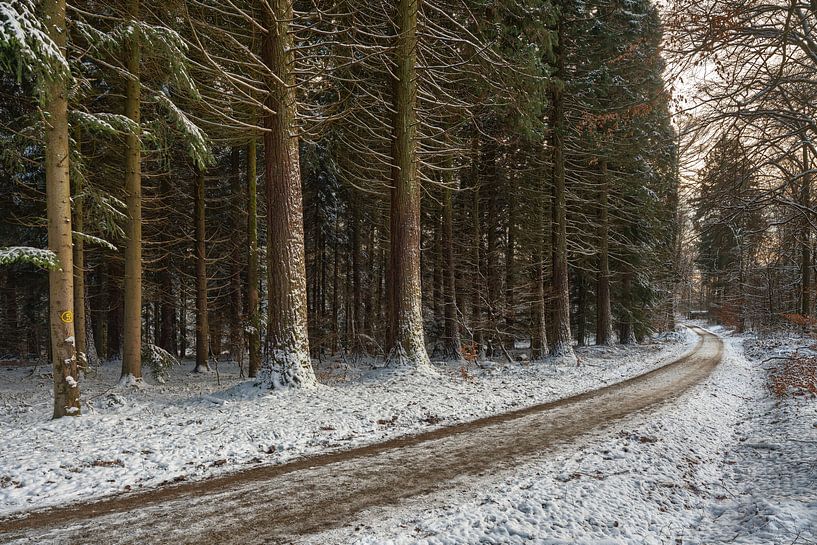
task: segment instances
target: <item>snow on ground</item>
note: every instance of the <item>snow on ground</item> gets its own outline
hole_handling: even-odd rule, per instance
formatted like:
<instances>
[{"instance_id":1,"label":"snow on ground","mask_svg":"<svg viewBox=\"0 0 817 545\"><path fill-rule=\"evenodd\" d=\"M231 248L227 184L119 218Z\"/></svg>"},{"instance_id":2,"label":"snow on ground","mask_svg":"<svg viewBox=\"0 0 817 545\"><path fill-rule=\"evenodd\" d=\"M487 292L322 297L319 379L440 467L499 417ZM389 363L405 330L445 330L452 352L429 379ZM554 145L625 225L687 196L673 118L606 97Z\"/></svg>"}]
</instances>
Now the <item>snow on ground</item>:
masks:
<instances>
[{"instance_id":1,"label":"snow on ground","mask_svg":"<svg viewBox=\"0 0 817 545\"><path fill-rule=\"evenodd\" d=\"M764 396L744 406L744 416L734 430L738 441L730 450L725 460L726 468L724 481L731 483L722 500L710 508L708 522L700 539L702 543L775 544L817 544L817 401L811 396L774 399L765 392ZM752 365L766 372L780 363L779 357L795 352L815 354L812 350L802 348L815 343L793 335L780 335L768 337L748 336L745 342L746 354Z\"/></svg>"},{"instance_id":2,"label":"snow on ground","mask_svg":"<svg viewBox=\"0 0 817 545\"><path fill-rule=\"evenodd\" d=\"M718 543L771 544L807 544L817 542L817 403L812 399L775 401L770 397L762 364L743 357L742 337L727 338L725 358L708 381L657 410L619 423L569 446L507 472L481 478L456 490L408 501L396 509L360 514L364 523L306 538L303 543L317 544L396 545L518 544L535 545L714 544Z\"/></svg>"},{"instance_id":3,"label":"snow on ground","mask_svg":"<svg viewBox=\"0 0 817 545\"><path fill-rule=\"evenodd\" d=\"M193 480L261 464L282 463L301 456L362 445L556 399L616 382L666 363L690 349L698 337L684 329L684 333L641 346L578 349L581 367L518 363L485 363L480 366L436 365L433 373L402 373L351 366L336 361L319 366L317 373L324 384L313 390L262 391L250 381L238 379L236 366L220 364L218 374L190 375L191 363L173 369L166 384L145 385L142 389L118 385L119 365L111 362L81 382L84 416L50 421L52 384L49 369L0 365L0 435L0 516L182 480Z\"/></svg>"}]
</instances>

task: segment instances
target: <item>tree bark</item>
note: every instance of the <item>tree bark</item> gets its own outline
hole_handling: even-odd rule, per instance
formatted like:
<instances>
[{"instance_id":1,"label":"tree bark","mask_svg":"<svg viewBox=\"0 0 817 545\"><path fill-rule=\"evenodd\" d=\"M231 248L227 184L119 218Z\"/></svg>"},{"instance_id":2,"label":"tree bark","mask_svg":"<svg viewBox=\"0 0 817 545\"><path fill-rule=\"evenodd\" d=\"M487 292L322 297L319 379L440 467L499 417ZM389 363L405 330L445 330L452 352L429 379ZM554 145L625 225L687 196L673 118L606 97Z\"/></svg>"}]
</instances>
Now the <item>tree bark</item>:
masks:
<instances>
[{"instance_id":1,"label":"tree bark","mask_svg":"<svg viewBox=\"0 0 817 545\"><path fill-rule=\"evenodd\" d=\"M376 319L376 313L377 309L375 304L377 290L378 292L379 282L375 275L377 259L376 260L377 250L375 243L376 238L375 235L380 217L379 213L376 209L372 211L374 219L368 228L367 247L367 275L368 288L364 292L365 307L366 311L362 331L367 335L373 336L374 326Z\"/></svg>"},{"instance_id":2,"label":"tree bark","mask_svg":"<svg viewBox=\"0 0 817 545\"><path fill-rule=\"evenodd\" d=\"M633 315L631 309L625 305L624 314L621 319L619 330L619 343L626 345L636 344L636 340L634 328ZM629 264L625 264L626 268L622 280L622 293L624 300L628 302L632 301L632 281L633 273Z\"/></svg>"},{"instance_id":3,"label":"tree bark","mask_svg":"<svg viewBox=\"0 0 817 545\"><path fill-rule=\"evenodd\" d=\"M579 268L576 272L577 310L576 317L576 336L577 346L586 346L586 323L588 302L587 291L587 284L584 271Z\"/></svg>"},{"instance_id":4,"label":"tree bark","mask_svg":"<svg viewBox=\"0 0 817 545\"><path fill-rule=\"evenodd\" d=\"M432 305L435 330L441 327L444 331L445 325L445 312L444 291L444 260L442 239L444 235L444 228L443 219L441 216L439 220L434 222L432 247L434 264L433 264L432 287Z\"/></svg>"},{"instance_id":5,"label":"tree bark","mask_svg":"<svg viewBox=\"0 0 817 545\"><path fill-rule=\"evenodd\" d=\"M552 282L554 297L554 328L555 338L550 352L552 356L569 361L576 361L572 346L572 335L570 325L570 307L568 269L566 245L566 208L564 151L565 121L565 109L563 89L563 83L566 77L565 70L565 61L563 21L561 15L557 24L557 41L554 47L556 81L551 86L551 125L553 213Z\"/></svg>"},{"instance_id":6,"label":"tree bark","mask_svg":"<svg viewBox=\"0 0 817 545\"><path fill-rule=\"evenodd\" d=\"M340 214L336 212L334 222L334 234L332 243L333 261L332 284L332 303L331 307L332 337L331 351L333 356L336 354L339 348L339 338L340 334L339 327L339 315L340 311L339 306L340 301L339 292L340 260L340 242ZM359 293L355 295L359 298Z\"/></svg>"},{"instance_id":7,"label":"tree bark","mask_svg":"<svg viewBox=\"0 0 817 545\"><path fill-rule=\"evenodd\" d=\"M206 262L205 183L204 172L197 167L194 186L195 203L194 207L196 254L196 324L195 328L196 340L196 360L193 372L197 373L209 371L209 348L208 299L208 283Z\"/></svg>"},{"instance_id":8,"label":"tree bark","mask_svg":"<svg viewBox=\"0 0 817 545\"><path fill-rule=\"evenodd\" d=\"M141 147L138 128L135 132L129 132L126 137L125 164L125 186L128 217L126 231L123 334L122 378L132 377L138 381L142 379L141 364L142 290L142 250ZM125 62L129 75L126 84L126 93L124 113L138 127L140 123L140 95L141 91L140 76L141 48L139 34L134 31L128 39L125 51ZM139 0L128 0L128 15L133 21L139 18Z\"/></svg>"},{"instance_id":9,"label":"tree bark","mask_svg":"<svg viewBox=\"0 0 817 545\"><path fill-rule=\"evenodd\" d=\"M248 314L250 329L248 337L249 357L248 375L252 378L256 377L260 368L260 359L261 353L260 338L259 277L257 195L257 178L256 141L253 136L247 147L247 192L248 196L247 203L248 215L247 219L248 245L248 274L247 278L248 288Z\"/></svg>"},{"instance_id":10,"label":"tree bark","mask_svg":"<svg viewBox=\"0 0 817 545\"><path fill-rule=\"evenodd\" d=\"M357 353L360 349L359 336L362 332L363 317L362 302L363 304L362 289L362 270L361 233L362 225L361 202L357 195L352 202L352 231L351 235L352 255L352 297L351 316L347 316L347 320L351 320L351 327L350 332L352 337L348 340L353 353Z\"/></svg>"},{"instance_id":11,"label":"tree bark","mask_svg":"<svg viewBox=\"0 0 817 545\"><path fill-rule=\"evenodd\" d=\"M176 328L175 297L173 283L173 275L171 271L171 261L170 253L167 253L163 260L162 269L159 273L160 281L160 329L158 345L162 348L172 354L177 353L176 332Z\"/></svg>"},{"instance_id":12,"label":"tree bark","mask_svg":"<svg viewBox=\"0 0 817 545\"><path fill-rule=\"evenodd\" d=\"M311 339L310 348L314 356L319 358L322 350L323 307L322 298L322 282L324 247L323 240L324 236L321 218L321 208L320 199L316 198L312 220L311 237L314 242L312 252L312 274L307 276L307 282L311 282L311 287L307 290L308 312L308 325Z\"/></svg>"},{"instance_id":13,"label":"tree bark","mask_svg":"<svg viewBox=\"0 0 817 545\"><path fill-rule=\"evenodd\" d=\"M482 243L480 201L480 183L478 177L479 170L478 145L478 139L474 138L473 150L473 161L471 194L472 198L471 216L472 238L471 244L472 248L472 261L471 288L472 292L471 315L472 340L476 346L474 348L477 354L481 354L483 349L482 296L482 284L481 249Z\"/></svg>"},{"instance_id":14,"label":"tree bark","mask_svg":"<svg viewBox=\"0 0 817 545\"><path fill-rule=\"evenodd\" d=\"M599 196L599 236L598 273L596 291L596 345L609 346L613 344L612 318L610 292L609 245L609 214L608 205L609 183L609 174L606 158L601 158L601 165L602 183Z\"/></svg>"},{"instance_id":15,"label":"tree bark","mask_svg":"<svg viewBox=\"0 0 817 545\"><path fill-rule=\"evenodd\" d=\"M381 244L379 250L377 275L376 294L377 294L373 314L376 319L372 322L373 326L373 333L376 329L385 344L390 334L390 327L387 310L389 307L389 295L386 288L388 274L390 269L389 260L389 256L387 255L386 244ZM374 327L376 324L384 324L381 326Z\"/></svg>"},{"instance_id":16,"label":"tree bark","mask_svg":"<svg viewBox=\"0 0 817 545\"><path fill-rule=\"evenodd\" d=\"M26 354L27 350L24 342L24 338L21 334L22 329L18 320L17 284L14 273L7 269L0 269L0 287L3 291L0 300L4 319L3 326L0 326L0 342L2 346L0 353L7 354L18 354L22 359Z\"/></svg>"},{"instance_id":17,"label":"tree bark","mask_svg":"<svg viewBox=\"0 0 817 545\"><path fill-rule=\"evenodd\" d=\"M74 321L72 234L69 164L69 130L67 108L67 92L63 80L55 79L46 83L45 98L45 111L47 115L45 161L46 192L48 227L48 247L57 257L60 266L49 271L49 311L54 393L54 403L53 418L69 415L74 416L80 415L80 403ZM64 0L53 0L43 4L43 14L48 34L65 56L67 34L65 14L66 6Z\"/></svg>"},{"instance_id":18,"label":"tree bark","mask_svg":"<svg viewBox=\"0 0 817 545\"><path fill-rule=\"evenodd\" d=\"M176 312L173 274L172 269L172 262L171 240L165 236L163 242L163 255L158 273L160 306L159 313L159 332L157 345L172 354L177 354L176 329ZM160 193L164 199L169 199L171 191L168 177L163 176L160 183Z\"/></svg>"},{"instance_id":19,"label":"tree bark","mask_svg":"<svg viewBox=\"0 0 817 545\"><path fill-rule=\"evenodd\" d=\"M443 353L446 358L454 360L462 360L461 342L458 323L456 289L456 259L454 249L452 190L447 187L443 191L442 238L443 270L443 293L445 309L444 316L444 334Z\"/></svg>"},{"instance_id":20,"label":"tree bark","mask_svg":"<svg viewBox=\"0 0 817 545\"><path fill-rule=\"evenodd\" d=\"M219 296L218 290L213 300L208 302L208 308L209 342L209 353L211 357L216 358L216 361L220 361L222 353L223 313L224 315L223 305Z\"/></svg>"},{"instance_id":21,"label":"tree bark","mask_svg":"<svg viewBox=\"0 0 817 545\"><path fill-rule=\"evenodd\" d=\"M184 358L187 354L187 292L185 282L180 282L179 291L179 313L178 324L179 326L178 337L179 357Z\"/></svg>"},{"instance_id":22,"label":"tree bark","mask_svg":"<svg viewBox=\"0 0 817 545\"><path fill-rule=\"evenodd\" d=\"M500 229L498 203L497 142L493 139L489 139L483 147L483 175L479 181L487 194L486 235L486 251L483 256L486 281L485 299L487 303L485 307L487 312L484 318L487 322L487 328L486 343L488 347L488 356L492 358L499 353L501 340L498 335L502 305L500 300L501 286L501 276L498 264L499 251L498 230Z\"/></svg>"},{"instance_id":23,"label":"tree bark","mask_svg":"<svg viewBox=\"0 0 817 545\"><path fill-rule=\"evenodd\" d=\"M243 293L241 279L243 264L242 256L244 243L242 235L247 224L243 217L244 206L240 175L240 161L239 147L234 147L231 154L231 188L233 200L232 205L233 232L232 247L230 282L230 354L232 361L237 362L243 374L243 361L244 347L242 330L243 322Z\"/></svg>"},{"instance_id":24,"label":"tree bark","mask_svg":"<svg viewBox=\"0 0 817 545\"><path fill-rule=\"evenodd\" d=\"M265 19L267 30L262 43L262 60L276 77L268 80L269 95L267 99L266 128L264 139L266 157L265 170L267 193L267 205L269 273L269 317L271 340L271 353L262 370L264 381L271 386L314 386L316 381L310 358L307 318L307 299L302 194L296 121L297 114L295 89L293 40L289 26L293 16L292 0L274 0L269 3L271 9L265 9Z\"/></svg>"},{"instance_id":25,"label":"tree bark","mask_svg":"<svg viewBox=\"0 0 817 545\"><path fill-rule=\"evenodd\" d=\"M545 283L547 277L545 261L547 237L545 228L546 224L545 215L548 209L546 199L545 183L542 182L541 193L540 212L536 214L535 235L535 247L533 253L534 287L532 311L531 356L531 361L543 361L548 353L548 331Z\"/></svg>"},{"instance_id":26,"label":"tree bark","mask_svg":"<svg viewBox=\"0 0 817 545\"><path fill-rule=\"evenodd\" d=\"M103 358L107 358L107 343L108 311L109 304L108 299L109 292L108 285L108 266L103 254L103 256L96 268L96 281L94 287L94 298L95 306L93 313L95 317L92 322L95 328L94 334L94 338L96 345L96 352Z\"/></svg>"},{"instance_id":27,"label":"tree bark","mask_svg":"<svg viewBox=\"0 0 817 545\"><path fill-rule=\"evenodd\" d=\"M74 323L76 342L76 349L78 360L78 366L87 373L88 363L88 332L86 316L85 279L85 263L84 240L80 237L76 237L73 243L73 256L74 282L73 286L74 308ZM82 197L82 182L80 177L76 177L73 181L74 189L74 215L73 230L79 233L84 233L84 209ZM81 137L77 130L77 146L81 146Z\"/></svg>"},{"instance_id":28,"label":"tree bark","mask_svg":"<svg viewBox=\"0 0 817 545\"><path fill-rule=\"evenodd\" d=\"M509 181L508 200L507 233L505 263L506 264L504 313L506 334L507 334L506 345L507 349L509 350L514 348L515 335L513 330L516 322L514 293L516 278L515 248L516 242L516 185L515 181L512 177Z\"/></svg>"},{"instance_id":29,"label":"tree bark","mask_svg":"<svg viewBox=\"0 0 817 545\"><path fill-rule=\"evenodd\" d=\"M418 174L417 143L417 84L416 61L418 40L417 35L417 22L420 0L398 0L396 8L397 40L395 49L394 114L392 156L391 227L391 270L389 275L391 299L391 336L388 345L390 363L422 367L431 364L425 346L421 304L422 291L420 268L420 204L421 188Z\"/></svg>"}]
</instances>

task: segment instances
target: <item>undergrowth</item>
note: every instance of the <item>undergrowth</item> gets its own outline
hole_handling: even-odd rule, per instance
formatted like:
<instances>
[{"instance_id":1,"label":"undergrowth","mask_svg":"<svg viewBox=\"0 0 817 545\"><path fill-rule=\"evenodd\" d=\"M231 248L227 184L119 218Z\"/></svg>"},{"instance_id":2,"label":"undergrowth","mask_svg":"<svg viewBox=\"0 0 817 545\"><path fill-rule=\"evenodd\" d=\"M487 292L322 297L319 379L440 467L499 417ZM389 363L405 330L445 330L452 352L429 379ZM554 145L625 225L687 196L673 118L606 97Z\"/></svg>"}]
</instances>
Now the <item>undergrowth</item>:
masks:
<instances>
[{"instance_id":1,"label":"undergrowth","mask_svg":"<svg viewBox=\"0 0 817 545\"><path fill-rule=\"evenodd\" d=\"M817 396L817 356L804 355L798 352L793 352L769 372L770 388L773 394L778 398L800 396Z\"/></svg>"}]
</instances>

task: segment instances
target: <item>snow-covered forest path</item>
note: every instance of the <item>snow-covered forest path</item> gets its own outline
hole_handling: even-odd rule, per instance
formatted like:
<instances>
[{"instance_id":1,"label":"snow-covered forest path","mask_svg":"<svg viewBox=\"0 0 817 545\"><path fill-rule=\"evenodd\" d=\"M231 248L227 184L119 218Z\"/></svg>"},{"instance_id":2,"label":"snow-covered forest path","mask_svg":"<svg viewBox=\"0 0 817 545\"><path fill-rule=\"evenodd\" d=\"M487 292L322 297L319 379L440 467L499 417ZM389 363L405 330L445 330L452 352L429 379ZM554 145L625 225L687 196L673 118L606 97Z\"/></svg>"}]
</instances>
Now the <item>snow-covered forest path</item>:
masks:
<instances>
[{"instance_id":1,"label":"snow-covered forest path","mask_svg":"<svg viewBox=\"0 0 817 545\"><path fill-rule=\"evenodd\" d=\"M353 523L357 514L368 508L397 504L401 499L444 490L474 476L501 471L645 409L667 402L707 377L722 358L723 342L715 335L695 327L700 339L693 351L656 370L622 382L565 399L438 430L355 449L252 470L208 480L115 497L95 503L77 504L36 512L25 517L0 521L0 543L150 543L154 544L209 543L286 543L299 536Z\"/></svg>"}]
</instances>

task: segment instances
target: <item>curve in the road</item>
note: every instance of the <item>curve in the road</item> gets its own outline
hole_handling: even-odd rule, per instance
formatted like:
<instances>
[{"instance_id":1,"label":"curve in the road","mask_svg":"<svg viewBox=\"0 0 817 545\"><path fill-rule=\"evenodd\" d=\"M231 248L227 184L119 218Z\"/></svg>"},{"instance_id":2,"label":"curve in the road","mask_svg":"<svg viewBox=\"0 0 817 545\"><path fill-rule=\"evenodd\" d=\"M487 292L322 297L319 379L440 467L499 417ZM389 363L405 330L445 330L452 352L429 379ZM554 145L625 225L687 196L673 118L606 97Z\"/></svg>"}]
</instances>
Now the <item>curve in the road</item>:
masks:
<instances>
[{"instance_id":1,"label":"curve in the road","mask_svg":"<svg viewBox=\"0 0 817 545\"><path fill-rule=\"evenodd\" d=\"M694 350L667 365L630 379L572 397L413 436L399 438L382 443L301 460L278 466L262 467L209 480L114 497L103 501L35 512L23 518L0 520L0 542L31 543L149 543L153 544L212 543L288 543L294 537L343 525L364 509L398 503L402 499L441 490L454 479L498 470L543 453L556 445L671 399L706 378L722 358L723 344L717 336L695 327L700 339Z\"/></svg>"}]
</instances>

